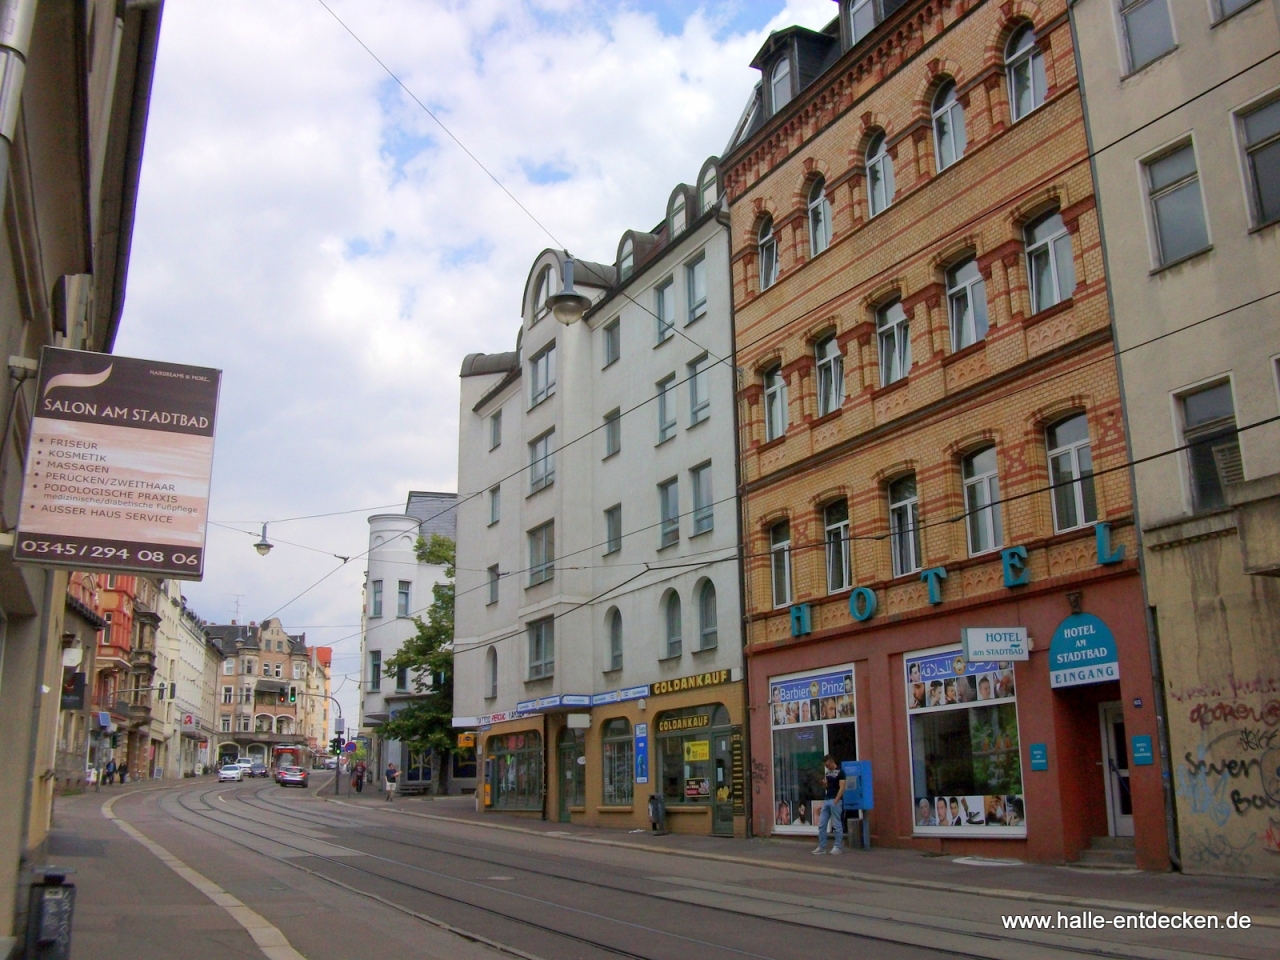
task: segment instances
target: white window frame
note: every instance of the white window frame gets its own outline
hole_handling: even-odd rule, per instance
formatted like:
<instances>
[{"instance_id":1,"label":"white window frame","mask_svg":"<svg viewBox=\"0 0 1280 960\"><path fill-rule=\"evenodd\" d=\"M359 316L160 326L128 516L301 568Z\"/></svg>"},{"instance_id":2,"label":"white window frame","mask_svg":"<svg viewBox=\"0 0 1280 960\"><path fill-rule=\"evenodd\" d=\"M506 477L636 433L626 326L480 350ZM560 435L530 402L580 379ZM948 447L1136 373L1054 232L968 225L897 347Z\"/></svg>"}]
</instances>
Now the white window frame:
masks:
<instances>
[{"instance_id":1,"label":"white window frame","mask_svg":"<svg viewBox=\"0 0 1280 960\"><path fill-rule=\"evenodd\" d=\"M940 87L935 95L931 108L931 118L935 152L936 172L940 173L957 163L964 155L967 148L967 134L964 123L964 110L956 94L956 84L954 79L949 79ZM949 140L954 158L944 164L943 143ZM942 133L940 124L946 124L946 135ZM958 128L956 121L958 116L959 121Z\"/></svg>"},{"instance_id":2,"label":"white window frame","mask_svg":"<svg viewBox=\"0 0 1280 960\"><path fill-rule=\"evenodd\" d=\"M769 85L771 113L775 114L789 103L794 97L790 58L789 53L779 60L773 67L770 73ZM779 101L779 88L785 81L785 96Z\"/></svg>"},{"instance_id":3,"label":"white window frame","mask_svg":"<svg viewBox=\"0 0 1280 960\"><path fill-rule=\"evenodd\" d=\"M411 581L402 581L398 581L397 600L397 617L407 617L411 615L411 597L412 585Z\"/></svg>"},{"instance_id":4,"label":"white window frame","mask_svg":"<svg viewBox=\"0 0 1280 960\"><path fill-rule=\"evenodd\" d=\"M656 384L657 396L658 440L658 446L673 438L677 431L677 420L675 412L675 405L672 394L675 383L675 374L671 373Z\"/></svg>"},{"instance_id":5,"label":"white window frame","mask_svg":"<svg viewBox=\"0 0 1280 960\"><path fill-rule=\"evenodd\" d=\"M688 309L686 324L691 324L707 314L707 270L705 254L700 254L685 265L685 276L687 293Z\"/></svg>"},{"instance_id":6,"label":"white window frame","mask_svg":"<svg viewBox=\"0 0 1280 960\"><path fill-rule=\"evenodd\" d=\"M811 186L807 205L810 249L811 258L819 255L829 248L832 238L830 202L826 194L824 178L818 177Z\"/></svg>"},{"instance_id":7,"label":"white window frame","mask_svg":"<svg viewBox=\"0 0 1280 960\"><path fill-rule=\"evenodd\" d=\"M712 489L711 461L708 461L691 469L690 474L693 502L692 537L714 530L714 503Z\"/></svg>"},{"instance_id":8,"label":"white window frame","mask_svg":"<svg viewBox=\"0 0 1280 960\"><path fill-rule=\"evenodd\" d=\"M1000 549L1003 545L1003 536L999 486L998 455L997 448L993 445L970 452L962 458L961 465L968 551L971 557ZM989 450L996 454L997 462L989 471L966 476L976 458ZM989 545L984 547L975 542L975 533L986 539Z\"/></svg>"},{"instance_id":9,"label":"white window frame","mask_svg":"<svg viewBox=\"0 0 1280 960\"><path fill-rule=\"evenodd\" d=\"M632 238L628 237L623 244L619 261L619 277L620 281L624 281L628 279L634 271L634 243Z\"/></svg>"},{"instance_id":10,"label":"white window frame","mask_svg":"<svg viewBox=\"0 0 1280 960\"><path fill-rule=\"evenodd\" d=\"M223 661L223 675L234 675L235 671L235 662L233 658L229 658Z\"/></svg>"},{"instance_id":11,"label":"white window frame","mask_svg":"<svg viewBox=\"0 0 1280 960\"><path fill-rule=\"evenodd\" d=\"M554 617L548 617L529 623L527 627L529 661L528 676L529 681L544 679L554 676L555 658Z\"/></svg>"},{"instance_id":12,"label":"white window frame","mask_svg":"<svg viewBox=\"0 0 1280 960\"><path fill-rule=\"evenodd\" d=\"M545 347L530 359L530 410L554 395L556 383L556 357L555 342Z\"/></svg>"},{"instance_id":13,"label":"white window frame","mask_svg":"<svg viewBox=\"0 0 1280 960\"><path fill-rule=\"evenodd\" d=\"M499 602L499 586L501 578L500 568L498 564L494 564L487 568L488 577L488 596L487 605L492 605Z\"/></svg>"},{"instance_id":14,"label":"white window frame","mask_svg":"<svg viewBox=\"0 0 1280 960\"><path fill-rule=\"evenodd\" d=\"M1087 428L1085 439L1050 449L1046 441L1047 460L1050 482L1051 509L1055 533L1061 533L1084 528L1096 523L1097 518L1089 519L1086 514L1084 492L1084 480L1080 454L1081 449L1089 449L1089 474L1088 481L1093 490L1095 513L1097 508L1097 489L1094 479L1091 445L1091 433ZM1065 526L1060 523L1057 505L1057 488L1053 486L1053 461L1060 456L1069 456L1072 478L1063 485L1070 486L1078 521L1075 525ZM1077 416L1084 417L1088 428L1087 416L1082 413L1066 417L1046 427L1046 440L1048 430L1068 422Z\"/></svg>"},{"instance_id":15,"label":"white window frame","mask_svg":"<svg viewBox=\"0 0 1280 960\"><path fill-rule=\"evenodd\" d=\"M1038 38L1032 25L1028 23L1017 29L1011 37L1006 47L1005 63L1011 119L1015 123L1032 113L1044 104L1047 94L1047 81L1043 53L1038 44ZM1024 76L1030 92L1031 104L1024 112L1018 109L1017 84L1020 73ZM1028 45L1015 49L1015 42L1019 42L1028 36L1032 39Z\"/></svg>"},{"instance_id":16,"label":"white window frame","mask_svg":"<svg viewBox=\"0 0 1280 960\"><path fill-rule=\"evenodd\" d=\"M766 443L785 435L788 428L787 391L787 383L780 366L775 366L763 373Z\"/></svg>"},{"instance_id":17,"label":"white window frame","mask_svg":"<svg viewBox=\"0 0 1280 960\"><path fill-rule=\"evenodd\" d=\"M709 370L710 362L707 353L688 363L688 377L690 408L689 426L692 426L709 418L711 402L709 386Z\"/></svg>"},{"instance_id":18,"label":"white window frame","mask_svg":"<svg viewBox=\"0 0 1280 960\"><path fill-rule=\"evenodd\" d=\"M555 452L552 446L555 432L553 427L529 443L530 461L530 495L552 485L555 479L555 465L554 458Z\"/></svg>"},{"instance_id":19,"label":"white window frame","mask_svg":"<svg viewBox=\"0 0 1280 960\"><path fill-rule=\"evenodd\" d=\"M535 325L551 311L546 302L548 298L554 291L553 268L548 264L539 273L536 283L531 326Z\"/></svg>"},{"instance_id":20,"label":"white window frame","mask_svg":"<svg viewBox=\"0 0 1280 960\"><path fill-rule=\"evenodd\" d=\"M675 291L673 278L669 276L655 286L656 343L661 344L674 337L675 317Z\"/></svg>"},{"instance_id":21,"label":"white window frame","mask_svg":"<svg viewBox=\"0 0 1280 960\"><path fill-rule=\"evenodd\" d=\"M604 511L605 526L605 546L604 555L607 556L619 552L622 547L622 506L620 502Z\"/></svg>"},{"instance_id":22,"label":"white window frame","mask_svg":"<svg viewBox=\"0 0 1280 960\"><path fill-rule=\"evenodd\" d=\"M670 230L670 241L674 239L683 233L688 224L686 195L682 192L677 195L673 204L669 222Z\"/></svg>"},{"instance_id":23,"label":"white window frame","mask_svg":"<svg viewBox=\"0 0 1280 960\"><path fill-rule=\"evenodd\" d=\"M783 520L771 525L768 531L769 542L772 602L775 609L791 605L792 595L791 545L789 521Z\"/></svg>"},{"instance_id":24,"label":"white window frame","mask_svg":"<svg viewBox=\"0 0 1280 960\"><path fill-rule=\"evenodd\" d=\"M850 590L852 586L850 523L847 500L841 499L828 504L823 509L823 514L827 588L830 595ZM838 504L844 504L845 514L843 520L833 518L829 511Z\"/></svg>"},{"instance_id":25,"label":"white window frame","mask_svg":"<svg viewBox=\"0 0 1280 960\"><path fill-rule=\"evenodd\" d=\"M1060 212L1055 211L1036 220L1024 229L1024 242L1026 246L1026 265L1031 298L1031 307L1033 314L1060 303L1073 295L1075 287L1074 254L1069 231L1063 223L1061 229L1034 243L1030 242L1031 231L1055 218L1061 222ZM1050 294L1052 301L1043 306L1039 303L1041 295L1037 278L1036 260L1042 257L1047 259L1052 290ZM1071 291L1066 291L1059 255L1063 240L1071 271Z\"/></svg>"},{"instance_id":26,"label":"white window frame","mask_svg":"<svg viewBox=\"0 0 1280 960\"><path fill-rule=\"evenodd\" d=\"M489 525L491 526L499 522L501 517L501 486L497 485L489 489L489 498L490 514Z\"/></svg>"},{"instance_id":27,"label":"white window frame","mask_svg":"<svg viewBox=\"0 0 1280 960\"><path fill-rule=\"evenodd\" d=\"M383 580L376 580L371 582L371 591L370 614L370 618L381 618L383 615ZM253 672L251 669L244 672Z\"/></svg>"},{"instance_id":28,"label":"white window frame","mask_svg":"<svg viewBox=\"0 0 1280 960\"><path fill-rule=\"evenodd\" d=\"M922 569L921 544L919 534L919 498L917 485L914 493L894 500L893 487L907 477L898 478L888 486L890 529L890 542L893 576L897 578L915 573ZM915 475L906 475L915 480Z\"/></svg>"},{"instance_id":29,"label":"white window frame","mask_svg":"<svg viewBox=\"0 0 1280 960\"><path fill-rule=\"evenodd\" d=\"M663 599L663 606L662 610L665 642L663 659L674 659L682 656L682 605L678 592L673 589L667 592Z\"/></svg>"},{"instance_id":30,"label":"white window frame","mask_svg":"<svg viewBox=\"0 0 1280 960\"><path fill-rule=\"evenodd\" d=\"M621 352L620 333L620 318L615 318L603 326L603 342L604 360L603 367L609 367L620 359Z\"/></svg>"},{"instance_id":31,"label":"white window frame","mask_svg":"<svg viewBox=\"0 0 1280 960\"><path fill-rule=\"evenodd\" d=\"M899 299L880 307L877 311L877 337L880 366L880 381L882 389L909 376L911 366L910 320Z\"/></svg>"},{"instance_id":32,"label":"white window frame","mask_svg":"<svg viewBox=\"0 0 1280 960\"><path fill-rule=\"evenodd\" d=\"M221 703L225 705L230 705L234 703L234 686L230 685L223 685L221 693Z\"/></svg>"},{"instance_id":33,"label":"white window frame","mask_svg":"<svg viewBox=\"0 0 1280 960\"><path fill-rule=\"evenodd\" d=\"M620 408L616 408L604 416L603 420L604 426L605 450L604 460L613 457L621 451L621 413Z\"/></svg>"},{"instance_id":34,"label":"white window frame","mask_svg":"<svg viewBox=\"0 0 1280 960\"><path fill-rule=\"evenodd\" d=\"M620 611L615 607L608 612L609 666L605 672L619 671L623 668L624 658L624 626Z\"/></svg>"},{"instance_id":35,"label":"white window frame","mask_svg":"<svg viewBox=\"0 0 1280 960\"><path fill-rule=\"evenodd\" d=\"M989 326L989 316L985 288L985 281L974 257L970 257L950 267L946 272L948 310L952 353L957 352L985 339ZM960 271L973 263L975 276L963 281L959 279ZM979 320L979 304L981 308L981 324Z\"/></svg>"},{"instance_id":36,"label":"white window frame","mask_svg":"<svg viewBox=\"0 0 1280 960\"><path fill-rule=\"evenodd\" d=\"M700 214L704 214L714 206L718 193L717 177L714 170L708 170L699 188L699 196ZM707 198L710 190L711 197Z\"/></svg>"},{"instance_id":37,"label":"white window frame","mask_svg":"<svg viewBox=\"0 0 1280 960\"><path fill-rule=\"evenodd\" d=\"M757 246L759 270L759 288L761 293L772 287L778 280L778 257L777 242L773 230L773 222L771 218L763 223L759 231Z\"/></svg>"},{"instance_id":38,"label":"white window frame","mask_svg":"<svg viewBox=\"0 0 1280 960\"><path fill-rule=\"evenodd\" d=\"M529 530L527 534L529 555L529 573L528 586L532 587L555 579L555 544L554 519Z\"/></svg>"},{"instance_id":39,"label":"white window frame","mask_svg":"<svg viewBox=\"0 0 1280 960\"><path fill-rule=\"evenodd\" d=\"M489 450L495 449L501 445L502 435L502 410L500 409L490 416L489 421L490 432L489 443Z\"/></svg>"},{"instance_id":40,"label":"white window frame","mask_svg":"<svg viewBox=\"0 0 1280 960\"><path fill-rule=\"evenodd\" d=\"M696 599L698 612L699 642L699 652L714 649L718 646L718 600L714 584L711 580L707 578L698 590ZM710 609L708 612L708 595L710 599Z\"/></svg>"},{"instance_id":41,"label":"white window frame","mask_svg":"<svg viewBox=\"0 0 1280 960\"><path fill-rule=\"evenodd\" d=\"M892 205L896 191L892 158L887 149L887 135L883 130L873 137L868 146L866 164L869 216L874 217ZM877 202L877 190L881 196L881 201Z\"/></svg>"},{"instance_id":42,"label":"white window frame","mask_svg":"<svg viewBox=\"0 0 1280 960\"><path fill-rule=\"evenodd\" d=\"M678 544L680 537L680 519L678 477L673 477L658 484L660 515L660 533L659 550Z\"/></svg>"},{"instance_id":43,"label":"white window frame","mask_svg":"<svg viewBox=\"0 0 1280 960\"><path fill-rule=\"evenodd\" d=\"M881 0L852 0L848 5L848 28L852 44L856 44L869 34L882 19L881 10ZM859 15L865 11L870 11L870 22L868 23L866 17L862 17L859 24Z\"/></svg>"},{"instance_id":44,"label":"white window frame","mask_svg":"<svg viewBox=\"0 0 1280 960\"><path fill-rule=\"evenodd\" d=\"M837 337L834 333L817 342L814 347L817 372L817 390L818 416L823 417L837 410L842 406L844 395L843 355L840 349Z\"/></svg>"}]
</instances>

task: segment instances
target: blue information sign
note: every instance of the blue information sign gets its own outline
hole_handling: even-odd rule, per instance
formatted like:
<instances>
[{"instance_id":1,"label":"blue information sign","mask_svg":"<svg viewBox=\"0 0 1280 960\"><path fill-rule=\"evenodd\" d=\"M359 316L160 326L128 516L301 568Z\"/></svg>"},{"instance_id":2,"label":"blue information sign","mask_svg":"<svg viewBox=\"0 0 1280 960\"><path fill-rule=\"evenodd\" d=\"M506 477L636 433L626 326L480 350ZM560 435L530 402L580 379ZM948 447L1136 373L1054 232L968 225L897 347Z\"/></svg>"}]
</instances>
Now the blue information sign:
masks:
<instances>
[{"instance_id":1,"label":"blue information sign","mask_svg":"<svg viewBox=\"0 0 1280 960\"><path fill-rule=\"evenodd\" d=\"M1152 738L1148 735L1135 735L1132 739L1132 761L1134 765L1154 765L1154 756Z\"/></svg>"},{"instance_id":2,"label":"blue information sign","mask_svg":"<svg viewBox=\"0 0 1280 960\"><path fill-rule=\"evenodd\" d=\"M1029 745L1030 759L1030 768L1034 771L1043 771L1048 770L1048 753L1047 744L1043 743L1033 743Z\"/></svg>"},{"instance_id":3,"label":"blue information sign","mask_svg":"<svg viewBox=\"0 0 1280 960\"><path fill-rule=\"evenodd\" d=\"M1049 666L1051 687L1056 688L1118 680L1120 676L1116 642L1111 630L1099 617L1087 613L1072 614L1061 622L1053 634L1049 652Z\"/></svg>"},{"instance_id":4,"label":"blue information sign","mask_svg":"<svg viewBox=\"0 0 1280 960\"><path fill-rule=\"evenodd\" d=\"M635 728L635 748L634 752L635 762L635 783L648 784L648 746L647 723L636 723Z\"/></svg>"}]
</instances>

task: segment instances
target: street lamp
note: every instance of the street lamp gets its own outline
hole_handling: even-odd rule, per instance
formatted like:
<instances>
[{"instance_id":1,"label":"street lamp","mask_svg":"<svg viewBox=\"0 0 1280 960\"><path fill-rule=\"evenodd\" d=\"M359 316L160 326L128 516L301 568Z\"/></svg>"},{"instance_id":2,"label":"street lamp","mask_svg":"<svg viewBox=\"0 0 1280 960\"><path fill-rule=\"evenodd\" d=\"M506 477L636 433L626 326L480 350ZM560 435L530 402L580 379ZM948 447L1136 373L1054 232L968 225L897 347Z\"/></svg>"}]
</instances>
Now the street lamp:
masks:
<instances>
[{"instance_id":1,"label":"street lamp","mask_svg":"<svg viewBox=\"0 0 1280 960\"><path fill-rule=\"evenodd\" d=\"M579 321L591 304L590 298L574 290L573 281L573 270L574 262L572 258L566 258L563 267L563 285L561 291L548 297L547 304L558 321L567 326Z\"/></svg>"},{"instance_id":2,"label":"street lamp","mask_svg":"<svg viewBox=\"0 0 1280 960\"><path fill-rule=\"evenodd\" d=\"M273 544L268 541L267 536L267 523L263 522L262 531L260 540L255 543L254 547L260 556L265 556L273 549Z\"/></svg>"}]
</instances>

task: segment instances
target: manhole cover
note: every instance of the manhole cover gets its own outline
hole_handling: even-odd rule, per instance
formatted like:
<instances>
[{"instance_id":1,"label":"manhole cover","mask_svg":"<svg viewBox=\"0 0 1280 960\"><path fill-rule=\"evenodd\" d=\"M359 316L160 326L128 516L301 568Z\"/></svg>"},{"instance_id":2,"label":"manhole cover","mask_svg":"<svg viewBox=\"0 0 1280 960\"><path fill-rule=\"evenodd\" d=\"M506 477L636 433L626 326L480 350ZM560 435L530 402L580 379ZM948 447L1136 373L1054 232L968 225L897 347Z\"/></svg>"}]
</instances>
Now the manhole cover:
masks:
<instances>
[{"instance_id":1,"label":"manhole cover","mask_svg":"<svg viewBox=\"0 0 1280 960\"><path fill-rule=\"evenodd\" d=\"M1023 865L1021 861L1009 858L993 858L974 856L967 856L953 859L953 863L968 865L988 867L1002 867L1019 866Z\"/></svg>"}]
</instances>

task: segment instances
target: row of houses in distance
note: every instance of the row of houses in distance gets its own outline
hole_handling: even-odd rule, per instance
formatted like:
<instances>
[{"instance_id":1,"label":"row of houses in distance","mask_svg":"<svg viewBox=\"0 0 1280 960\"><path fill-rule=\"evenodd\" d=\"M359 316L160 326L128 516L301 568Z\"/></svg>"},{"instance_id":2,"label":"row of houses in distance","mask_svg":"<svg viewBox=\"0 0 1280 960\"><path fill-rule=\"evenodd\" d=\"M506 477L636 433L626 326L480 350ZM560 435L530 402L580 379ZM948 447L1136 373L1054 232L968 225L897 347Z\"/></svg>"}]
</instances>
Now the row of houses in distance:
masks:
<instances>
[{"instance_id":1,"label":"row of houses in distance","mask_svg":"<svg viewBox=\"0 0 1280 960\"><path fill-rule=\"evenodd\" d=\"M873 842L937 853L1276 875L1274 745L1266 734L1280 679L1280 291L1275 286L1280 200L1280 26L1273 2L842 0L826 28L775 31L751 62L761 76L724 152L671 192L661 223L622 234L611 263L586 262L549 249L532 261L512 352L468 355L461 368L455 724L478 740L480 806L608 827L644 827L650 795L664 797L672 830L730 836L815 834L823 756L872 762L876 808L868 814ZM1227 770L1243 771L1227 804L1217 801Z\"/></svg>"}]
</instances>

